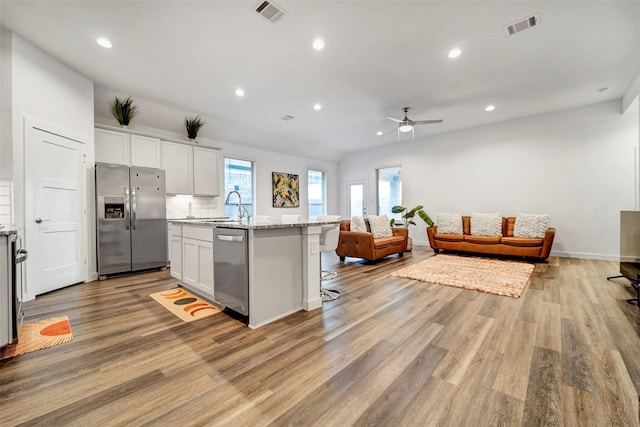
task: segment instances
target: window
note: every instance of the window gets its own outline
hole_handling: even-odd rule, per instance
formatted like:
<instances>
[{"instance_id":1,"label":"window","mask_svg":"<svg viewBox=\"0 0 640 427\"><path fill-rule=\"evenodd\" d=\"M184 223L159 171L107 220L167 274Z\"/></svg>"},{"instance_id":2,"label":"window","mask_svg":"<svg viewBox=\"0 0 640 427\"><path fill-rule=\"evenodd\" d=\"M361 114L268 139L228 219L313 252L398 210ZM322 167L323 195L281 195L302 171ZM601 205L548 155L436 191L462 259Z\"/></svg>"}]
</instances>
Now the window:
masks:
<instances>
[{"instance_id":1,"label":"window","mask_svg":"<svg viewBox=\"0 0 640 427\"><path fill-rule=\"evenodd\" d=\"M310 220L316 220L319 215L326 214L326 204L325 202L326 196L325 173L321 171L308 170L308 216Z\"/></svg>"},{"instance_id":2,"label":"window","mask_svg":"<svg viewBox=\"0 0 640 427\"><path fill-rule=\"evenodd\" d=\"M378 215L387 215L390 219L395 218L398 222L401 218L401 214L393 214L391 210L393 206L400 205L402 204L402 192L401 167L389 167L377 169L377 197Z\"/></svg>"},{"instance_id":3,"label":"window","mask_svg":"<svg viewBox=\"0 0 640 427\"><path fill-rule=\"evenodd\" d=\"M224 162L224 184L225 190L223 203L230 191L237 191L241 194L242 206L245 208L249 215L254 216L254 198L253 185L254 179L253 162L225 157ZM225 205L225 216L233 218L237 218L238 214L238 199L236 195L232 195L228 204Z\"/></svg>"}]
</instances>

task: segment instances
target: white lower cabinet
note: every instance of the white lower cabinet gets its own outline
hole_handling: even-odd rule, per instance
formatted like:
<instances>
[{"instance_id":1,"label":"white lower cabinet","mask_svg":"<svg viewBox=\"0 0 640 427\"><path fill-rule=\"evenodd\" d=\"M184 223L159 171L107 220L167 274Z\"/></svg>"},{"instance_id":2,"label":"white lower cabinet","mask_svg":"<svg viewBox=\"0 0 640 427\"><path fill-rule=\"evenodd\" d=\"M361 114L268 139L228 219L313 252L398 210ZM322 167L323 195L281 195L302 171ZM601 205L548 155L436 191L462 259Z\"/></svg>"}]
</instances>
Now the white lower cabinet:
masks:
<instances>
[{"instance_id":1,"label":"white lower cabinet","mask_svg":"<svg viewBox=\"0 0 640 427\"><path fill-rule=\"evenodd\" d=\"M213 298L214 294L213 239L213 228L199 227L183 226L182 235L182 277L181 281L184 286L206 297Z\"/></svg>"},{"instance_id":2,"label":"white lower cabinet","mask_svg":"<svg viewBox=\"0 0 640 427\"><path fill-rule=\"evenodd\" d=\"M169 243L168 241L169 254L170 270L171 276L181 281L182 279L182 225L169 224L168 229Z\"/></svg>"}]
</instances>

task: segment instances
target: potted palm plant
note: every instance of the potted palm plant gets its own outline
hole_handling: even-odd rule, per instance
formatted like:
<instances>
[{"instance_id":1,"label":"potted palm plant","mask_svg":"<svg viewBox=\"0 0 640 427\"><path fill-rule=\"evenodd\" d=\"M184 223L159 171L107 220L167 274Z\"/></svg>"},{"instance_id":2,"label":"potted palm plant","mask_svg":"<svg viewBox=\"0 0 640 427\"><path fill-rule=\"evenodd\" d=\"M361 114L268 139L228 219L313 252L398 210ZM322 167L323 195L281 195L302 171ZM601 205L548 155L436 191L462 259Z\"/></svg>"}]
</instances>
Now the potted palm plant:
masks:
<instances>
[{"instance_id":1,"label":"potted palm plant","mask_svg":"<svg viewBox=\"0 0 640 427\"><path fill-rule=\"evenodd\" d=\"M189 139L197 143L196 138L199 131L201 127L207 123L199 116L193 117L189 116L185 116L184 123L187 133Z\"/></svg>"},{"instance_id":2,"label":"potted palm plant","mask_svg":"<svg viewBox=\"0 0 640 427\"><path fill-rule=\"evenodd\" d=\"M416 225L416 222L414 220L416 214L430 227L434 225L432 220L427 213L423 210L423 206L419 205L410 210L402 205L397 205L392 208L392 213L398 214L398 213L402 214L402 221L401 225L405 228L407 228L411 225ZM409 236L407 243L407 251L412 251L412 240ZM391 226L396 225L396 221L394 217L390 222Z\"/></svg>"},{"instance_id":3,"label":"potted palm plant","mask_svg":"<svg viewBox=\"0 0 640 427\"><path fill-rule=\"evenodd\" d=\"M115 97L115 99L111 102L110 107L111 111L113 115L121 126L124 127L128 126L130 122L136 114L138 110L138 106L134 104L134 101L132 97L128 97L122 101L119 97Z\"/></svg>"}]
</instances>

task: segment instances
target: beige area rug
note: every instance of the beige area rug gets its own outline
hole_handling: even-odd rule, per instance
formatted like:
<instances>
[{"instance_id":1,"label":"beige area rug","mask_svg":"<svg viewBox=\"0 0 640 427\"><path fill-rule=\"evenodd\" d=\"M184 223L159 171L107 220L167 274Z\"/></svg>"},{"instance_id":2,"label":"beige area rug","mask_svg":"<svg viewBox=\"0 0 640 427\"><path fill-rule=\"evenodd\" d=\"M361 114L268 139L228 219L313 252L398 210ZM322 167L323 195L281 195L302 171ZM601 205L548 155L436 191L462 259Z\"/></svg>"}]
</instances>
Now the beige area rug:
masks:
<instances>
[{"instance_id":1,"label":"beige area rug","mask_svg":"<svg viewBox=\"0 0 640 427\"><path fill-rule=\"evenodd\" d=\"M193 295L181 288L177 288L149 295L153 299L182 320L188 322L207 317L222 311L219 308Z\"/></svg>"},{"instance_id":2,"label":"beige area rug","mask_svg":"<svg viewBox=\"0 0 640 427\"><path fill-rule=\"evenodd\" d=\"M517 298L521 295L535 266L531 264L514 261L504 261L491 259L448 255L436 255L418 263L393 272L393 276L443 285L479 291Z\"/></svg>"}]
</instances>

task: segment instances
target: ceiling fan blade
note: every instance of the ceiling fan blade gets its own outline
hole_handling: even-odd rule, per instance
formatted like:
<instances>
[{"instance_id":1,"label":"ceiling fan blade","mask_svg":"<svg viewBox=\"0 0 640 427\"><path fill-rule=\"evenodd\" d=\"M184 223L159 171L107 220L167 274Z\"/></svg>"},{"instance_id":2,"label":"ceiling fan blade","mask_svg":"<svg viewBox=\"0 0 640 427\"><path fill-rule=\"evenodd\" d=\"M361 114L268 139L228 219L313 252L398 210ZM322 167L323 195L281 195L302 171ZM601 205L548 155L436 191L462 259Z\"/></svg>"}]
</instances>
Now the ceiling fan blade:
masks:
<instances>
[{"instance_id":1,"label":"ceiling fan blade","mask_svg":"<svg viewBox=\"0 0 640 427\"><path fill-rule=\"evenodd\" d=\"M387 117L388 119L393 121L396 122L400 123L404 120L397 119L392 117Z\"/></svg>"},{"instance_id":2,"label":"ceiling fan blade","mask_svg":"<svg viewBox=\"0 0 640 427\"><path fill-rule=\"evenodd\" d=\"M428 124L441 123L444 121L442 120L419 120L417 121L413 121L413 124Z\"/></svg>"}]
</instances>

